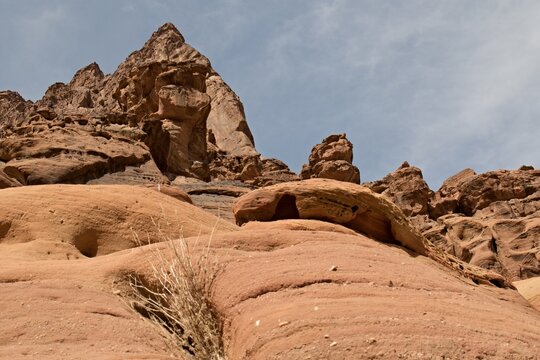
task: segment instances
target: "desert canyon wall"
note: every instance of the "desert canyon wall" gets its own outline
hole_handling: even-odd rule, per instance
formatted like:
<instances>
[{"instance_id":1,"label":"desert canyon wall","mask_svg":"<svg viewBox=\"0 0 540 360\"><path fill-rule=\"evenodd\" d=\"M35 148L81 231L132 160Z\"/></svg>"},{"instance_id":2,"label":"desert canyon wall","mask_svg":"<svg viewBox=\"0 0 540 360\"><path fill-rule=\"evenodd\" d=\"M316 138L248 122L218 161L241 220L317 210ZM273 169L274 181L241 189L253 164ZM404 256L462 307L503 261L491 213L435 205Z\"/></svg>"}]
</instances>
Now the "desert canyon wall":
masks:
<instances>
[{"instance_id":1,"label":"desert canyon wall","mask_svg":"<svg viewBox=\"0 0 540 360\"><path fill-rule=\"evenodd\" d=\"M0 359L169 359L202 359L201 345L183 326L157 326L148 320L152 315L133 306L130 278L158 289L150 260L158 253L169 259L175 256L165 240L186 241L194 260L211 253L216 260L209 296L220 326L218 359L538 359L540 347L540 171L528 166L513 170L496 170L479 175L469 168L447 179L437 192L429 188L420 169L406 162L381 180L361 184L361 171L353 163L353 145L344 134L329 135L314 147L299 175L292 172L284 162L258 154L240 99L213 68L209 60L189 45L173 24L162 25L141 48L129 55L113 74L105 75L95 62L78 71L69 83L55 83L34 103L11 91L0 91L0 326Z\"/></svg>"}]
</instances>

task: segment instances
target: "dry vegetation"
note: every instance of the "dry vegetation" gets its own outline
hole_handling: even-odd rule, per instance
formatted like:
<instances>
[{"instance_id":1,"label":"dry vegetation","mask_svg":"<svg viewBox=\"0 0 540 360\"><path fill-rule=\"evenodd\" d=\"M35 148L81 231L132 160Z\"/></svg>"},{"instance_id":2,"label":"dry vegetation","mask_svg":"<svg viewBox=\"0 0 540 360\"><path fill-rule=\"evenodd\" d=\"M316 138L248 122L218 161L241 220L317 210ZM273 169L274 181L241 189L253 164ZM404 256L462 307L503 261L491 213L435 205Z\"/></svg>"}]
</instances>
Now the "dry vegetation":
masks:
<instances>
[{"instance_id":1,"label":"dry vegetation","mask_svg":"<svg viewBox=\"0 0 540 360\"><path fill-rule=\"evenodd\" d=\"M194 243L180 235L178 239L172 239L163 232L158 224L154 222L162 241L165 246L149 248L147 257L151 268L151 275L146 279L136 276L130 276L129 281L133 298L131 304L134 309L167 331L177 345L198 359L219 360L225 359L222 338L222 323L214 308L210 298L212 284L219 269L216 259L210 252L210 243L212 235L207 245L198 244L199 239L193 239ZM193 249L204 247L204 251L193 251ZM137 235L135 240L142 245Z\"/></svg>"}]
</instances>

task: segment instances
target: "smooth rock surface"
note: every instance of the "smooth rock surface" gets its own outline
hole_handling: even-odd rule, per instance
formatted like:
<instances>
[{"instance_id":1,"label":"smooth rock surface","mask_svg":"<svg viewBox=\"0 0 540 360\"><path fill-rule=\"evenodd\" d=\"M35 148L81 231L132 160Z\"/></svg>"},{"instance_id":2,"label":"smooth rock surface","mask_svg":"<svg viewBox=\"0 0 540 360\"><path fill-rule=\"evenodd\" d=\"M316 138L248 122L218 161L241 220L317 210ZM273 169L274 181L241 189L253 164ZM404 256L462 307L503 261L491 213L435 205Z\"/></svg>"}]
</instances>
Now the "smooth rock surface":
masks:
<instances>
[{"instance_id":1,"label":"smooth rock surface","mask_svg":"<svg viewBox=\"0 0 540 360\"><path fill-rule=\"evenodd\" d=\"M312 179L301 181L284 183L257 189L239 198L233 208L236 220L239 225L252 221L272 221L284 219L308 219L321 220L342 225L378 241L402 246L419 255L427 256L449 268L471 278L475 282L486 283L502 287L511 286L505 278L498 274L475 266L471 266L446 253L431 243L408 219L399 208L385 197L359 185L330 179Z\"/></svg>"}]
</instances>

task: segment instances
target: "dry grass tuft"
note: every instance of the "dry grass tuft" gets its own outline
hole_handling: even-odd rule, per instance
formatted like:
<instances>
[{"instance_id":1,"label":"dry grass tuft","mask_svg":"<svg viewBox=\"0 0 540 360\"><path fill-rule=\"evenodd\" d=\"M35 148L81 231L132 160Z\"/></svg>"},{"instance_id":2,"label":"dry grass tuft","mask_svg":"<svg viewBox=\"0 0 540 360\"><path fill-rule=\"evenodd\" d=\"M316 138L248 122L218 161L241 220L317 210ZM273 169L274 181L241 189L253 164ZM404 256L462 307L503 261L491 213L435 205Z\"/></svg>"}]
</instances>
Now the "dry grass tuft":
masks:
<instances>
[{"instance_id":1,"label":"dry grass tuft","mask_svg":"<svg viewBox=\"0 0 540 360\"><path fill-rule=\"evenodd\" d=\"M152 273L146 281L138 276L130 276L129 281L133 298L132 305L134 309L166 330L170 334L177 345L187 351L198 359L219 360L225 360L222 337L222 323L210 299L212 285L219 269L216 259L210 252L210 243L212 236L203 251L192 252L187 241L182 235L174 241L162 232L159 226L154 222L162 239L162 243L166 244L166 248L153 247L148 257ZM197 238L193 247L199 247ZM140 239L135 235L137 242L141 244Z\"/></svg>"}]
</instances>

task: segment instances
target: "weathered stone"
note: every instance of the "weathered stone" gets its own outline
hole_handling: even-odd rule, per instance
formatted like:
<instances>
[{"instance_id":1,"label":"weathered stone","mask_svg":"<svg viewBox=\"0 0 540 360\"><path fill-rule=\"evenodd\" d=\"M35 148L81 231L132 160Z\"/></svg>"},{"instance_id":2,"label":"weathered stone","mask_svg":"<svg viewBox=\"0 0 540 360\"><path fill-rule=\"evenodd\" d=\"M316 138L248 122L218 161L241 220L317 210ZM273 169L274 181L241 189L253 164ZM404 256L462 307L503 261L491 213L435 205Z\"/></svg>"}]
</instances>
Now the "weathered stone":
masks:
<instances>
[{"instance_id":1,"label":"weathered stone","mask_svg":"<svg viewBox=\"0 0 540 360\"><path fill-rule=\"evenodd\" d=\"M133 52L112 75L105 76L97 64L93 63L78 71L68 84L56 83L48 88L43 98L35 103L26 101L15 92L0 92L0 161L6 162L6 170L25 184L54 183L83 183L105 177L104 182L131 180L133 173L146 173L145 168L156 168L171 178L183 175L210 181L212 173L208 166L217 151L223 157L239 157L244 166L240 170L227 168L215 176L251 180L260 175L260 165L253 159L258 157L239 99L211 67L209 60L188 44L174 25L168 23L159 28L140 50ZM207 144L208 130L214 130L214 139L211 145ZM127 170L131 173L126 176L107 176L114 173L121 173ZM212 112L212 126L207 127L207 117ZM211 111L211 102L216 108Z\"/></svg>"},{"instance_id":2,"label":"weathered stone","mask_svg":"<svg viewBox=\"0 0 540 360\"><path fill-rule=\"evenodd\" d=\"M309 163L304 165L301 172L302 179L319 178L325 178L338 180L347 182L360 183L360 171L352 164L353 154L353 147L352 142L348 141L344 133L339 135L332 135L326 138L319 144L314 147L309 157Z\"/></svg>"},{"instance_id":3,"label":"weathered stone","mask_svg":"<svg viewBox=\"0 0 540 360\"><path fill-rule=\"evenodd\" d=\"M363 184L374 191L381 194L389 199L399 206L402 211L408 216L424 215L428 214L428 207L431 195L431 191L423 178L422 172L419 168L411 166L405 161L397 170L389 174L382 179L374 182Z\"/></svg>"},{"instance_id":4,"label":"weathered stone","mask_svg":"<svg viewBox=\"0 0 540 360\"><path fill-rule=\"evenodd\" d=\"M272 221L284 219L307 219L322 220L342 225L381 242L400 245L418 254L426 256L444 265L469 277L475 281L500 286L512 286L501 275L465 263L437 248L418 231L398 207L385 197L376 193L365 187L350 183L327 179L312 179L302 181L284 183L257 189L239 198L233 209L236 220L239 225L252 221Z\"/></svg>"}]
</instances>

